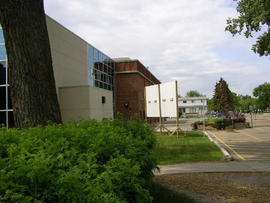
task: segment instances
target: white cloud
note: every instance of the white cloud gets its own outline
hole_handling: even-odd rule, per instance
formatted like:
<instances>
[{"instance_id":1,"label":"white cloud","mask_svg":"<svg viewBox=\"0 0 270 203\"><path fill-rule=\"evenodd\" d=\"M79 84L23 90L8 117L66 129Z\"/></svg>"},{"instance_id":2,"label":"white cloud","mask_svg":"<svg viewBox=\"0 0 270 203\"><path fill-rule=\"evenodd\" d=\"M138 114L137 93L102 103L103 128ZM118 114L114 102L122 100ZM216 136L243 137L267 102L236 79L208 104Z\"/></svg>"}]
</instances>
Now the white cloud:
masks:
<instances>
[{"instance_id":1,"label":"white cloud","mask_svg":"<svg viewBox=\"0 0 270 203\"><path fill-rule=\"evenodd\" d=\"M181 86L182 93L190 89L196 89L207 95L211 96L216 81L221 77L225 77L233 90L239 93L250 93L255 86L267 80L265 73L270 73L265 68L266 64L260 64L260 58L253 57L253 53L247 56L253 58L249 60L242 58L235 60L229 58L224 58L217 52L213 50L217 47L222 47L226 45L228 52L231 49L236 49L240 52L249 50L252 41L241 38L232 38L229 34L224 32L227 17L236 15L235 9L231 6L229 0L169 0L136 0L79 0L75 1L53 0L45 0L45 4L46 12L65 26L107 54L112 57L120 57L125 56L133 58L137 58L150 69L161 81L165 82L174 79L179 79ZM247 82L238 82L243 80Z\"/></svg>"}]
</instances>

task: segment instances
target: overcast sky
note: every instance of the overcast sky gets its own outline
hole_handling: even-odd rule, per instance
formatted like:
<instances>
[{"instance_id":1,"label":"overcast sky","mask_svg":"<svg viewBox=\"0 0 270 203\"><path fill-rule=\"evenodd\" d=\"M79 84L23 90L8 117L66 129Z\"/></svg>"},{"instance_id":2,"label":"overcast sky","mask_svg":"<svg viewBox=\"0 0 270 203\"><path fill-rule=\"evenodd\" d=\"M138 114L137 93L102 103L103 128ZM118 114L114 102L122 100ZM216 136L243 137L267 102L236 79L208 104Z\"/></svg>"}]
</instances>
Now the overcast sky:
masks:
<instances>
[{"instance_id":1,"label":"overcast sky","mask_svg":"<svg viewBox=\"0 0 270 203\"><path fill-rule=\"evenodd\" d=\"M253 88L265 82L269 82L270 75L269 58L258 56L249 49L256 39L247 39L243 36L232 37L230 33L224 31L226 19L237 15L233 0L127 0L45 0L45 9L47 14L103 52L111 57L129 57L133 59L139 59L144 65L149 67L151 72L162 82L167 82L173 80L178 80L180 85L180 94L184 95L189 90L196 90L212 98L215 83L222 77L227 81L231 90L239 94L252 94Z\"/></svg>"}]
</instances>

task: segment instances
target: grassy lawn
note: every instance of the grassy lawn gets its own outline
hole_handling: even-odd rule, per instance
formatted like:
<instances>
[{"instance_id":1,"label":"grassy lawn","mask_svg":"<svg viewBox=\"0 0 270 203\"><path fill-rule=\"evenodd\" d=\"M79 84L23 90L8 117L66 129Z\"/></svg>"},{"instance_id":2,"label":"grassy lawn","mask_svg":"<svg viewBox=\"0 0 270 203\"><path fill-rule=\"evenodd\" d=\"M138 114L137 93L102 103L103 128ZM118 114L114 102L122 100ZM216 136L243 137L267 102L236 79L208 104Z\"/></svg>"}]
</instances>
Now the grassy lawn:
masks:
<instances>
[{"instance_id":1,"label":"grassy lawn","mask_svg":"<svg viewBox=\"0 0 270 203\"><path fill-rule=\"evenodd\" d=\"M151 191L151 193L154 199L153 198L153 203L190 203L194 203L197 202L184 194L179 193L172 190L158 183L154 183L152 188Z\"/></svg>"},{"instance_id":2,"label":"grassy lawn","mask_svg":"<svg viewBox=\"0 0 270 203\"><path fill-rule=\"evenodd\" d=\"M220 160L223 158L223 154L216 145L209 140L202 132L190 131L186 132L186 136L180 135L177 139L177 136L159 135L161 134L157 133L157 145L154 151L157 156L159 164L165 164L183 162L205 161L209 161Z\"/></svg>"}]
</instances>

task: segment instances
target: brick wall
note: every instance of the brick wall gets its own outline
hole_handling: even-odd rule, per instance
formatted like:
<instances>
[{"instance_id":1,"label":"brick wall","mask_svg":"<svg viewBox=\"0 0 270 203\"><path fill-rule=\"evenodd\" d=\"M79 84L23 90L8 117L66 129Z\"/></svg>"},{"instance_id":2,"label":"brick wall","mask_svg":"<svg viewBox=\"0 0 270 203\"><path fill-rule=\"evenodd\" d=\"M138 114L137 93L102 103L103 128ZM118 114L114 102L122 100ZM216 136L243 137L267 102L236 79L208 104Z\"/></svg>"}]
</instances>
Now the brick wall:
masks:
<instances>
[{"instance_id":1,"label":"brick wall","mask_svg":"<svg viewBox=\"0 0 270 203\"><path fill-rule=\"evenodd\" d=\"M147 86L161 83L158 79L137 60L133 61L123 62L116 62L115 75L115 97L116 111L122 114L125 119L130 119L136 115L144 119L145 119L145 106L144 91L144 87ZM147 118L150 123L156 122L160 119L154 118Z\"/></svg>"}]
</instances>

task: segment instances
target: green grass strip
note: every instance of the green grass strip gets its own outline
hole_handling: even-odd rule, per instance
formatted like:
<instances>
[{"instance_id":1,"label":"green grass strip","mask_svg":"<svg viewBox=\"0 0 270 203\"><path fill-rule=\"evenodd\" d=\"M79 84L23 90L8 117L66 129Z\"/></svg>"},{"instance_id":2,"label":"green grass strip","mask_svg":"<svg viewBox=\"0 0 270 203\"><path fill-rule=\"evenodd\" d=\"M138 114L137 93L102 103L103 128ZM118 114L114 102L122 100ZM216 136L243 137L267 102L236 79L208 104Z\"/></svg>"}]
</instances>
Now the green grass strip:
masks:
<instances>
[{"instance_id":1,"label":"green grass strip","mask_svg":"<svg viewBox=\"0 0 270 203\"><path fill-rule=\"evenodd\" d=\"M190 131L180 135L179 137L175 136L161 135L157 133L157 144L154 150L155 155L156 154L159 164L164 164L184 162L212 161L222 160L223 155L219 148L212 142L201 132Z\"/></svg>"}]
</instances>

